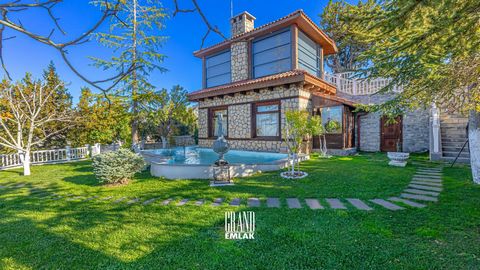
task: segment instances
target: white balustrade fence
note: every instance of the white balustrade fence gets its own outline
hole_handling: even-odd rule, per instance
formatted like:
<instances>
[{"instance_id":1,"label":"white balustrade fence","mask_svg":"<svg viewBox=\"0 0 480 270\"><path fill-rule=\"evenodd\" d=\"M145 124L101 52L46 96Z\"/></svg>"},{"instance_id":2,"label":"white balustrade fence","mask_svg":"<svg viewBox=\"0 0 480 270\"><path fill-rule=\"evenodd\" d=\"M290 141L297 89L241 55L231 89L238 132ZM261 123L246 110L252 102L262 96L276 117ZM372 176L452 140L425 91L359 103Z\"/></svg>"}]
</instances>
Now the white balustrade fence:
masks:
<instances>
[{"instance_id":1,"label":"white balustrade fence","mask_svg":"<svg viewBox=\"0 0 480 270\"><path fill-rule=\"evenodd\" d=\"M30 160L31 164L39 164L58 163L84 159L88 158L90 155L94 156L100 153L100 144L96 144L90 148L88 145L84 147L74 148L67 147L63 149L46 150L32 151L30 155ZM6 154L0 155L0 169L19 167L23 165L22 164L19 153L13 154Z\"/></svg>"},{"instance_id":2,"label":"white balustrade fence","mask_svg":"<svg viewBox=\"0 0 480 270\"><path fill-rule=\"evenodd\" d=\"M391 82L391 79L381 78L371 80L367 79L353 78L354 74L353 72L347 72L334 74L325 73L325 80L330 83L336 86L338 91L352 95L368 95L376 93L386 86ZM402 90L398 87L394 87L393 92L399 92Z\"/></svg>"}]
</instances>

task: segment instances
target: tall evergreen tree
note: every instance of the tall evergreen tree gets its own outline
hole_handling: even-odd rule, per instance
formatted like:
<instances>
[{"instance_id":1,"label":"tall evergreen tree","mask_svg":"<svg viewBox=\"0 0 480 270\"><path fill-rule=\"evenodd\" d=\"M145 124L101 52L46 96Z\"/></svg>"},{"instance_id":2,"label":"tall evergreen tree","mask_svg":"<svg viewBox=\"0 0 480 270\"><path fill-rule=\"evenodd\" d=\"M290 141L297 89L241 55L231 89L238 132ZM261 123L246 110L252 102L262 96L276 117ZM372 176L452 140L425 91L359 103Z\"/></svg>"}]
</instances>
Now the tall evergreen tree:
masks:
<instances>
[{"instance_id":1,"label":"tall evergreen tree","mask_svg":"<svg viewBox=\"0 0 480 270\"><path fill-rule=\"evenodd\" d=\"M139 133L138 129L139 121L139 104L143 99L147 99L154 88L150 82L150 74L155 71L162 72L166 70L160 66L165 56L159 52L162 45L167 37L159 35L160 30L164 29L164 21L168 16L165 10L161 5L160 1L148 0L131 0L122 2L120 10L112 20L111 26L108 32L94 34L98 41L105 46L113 49L117 53L110 59L106 59L92 58L96 66L106 70L111 69L122 71L133 69L123 80L123 88L117 93L130 98L132 116L131 121L132 143L138 143L139 139ZM103 1L95 1L96 4L102 6L110 3Z\"/></svg>"}]
</instances>

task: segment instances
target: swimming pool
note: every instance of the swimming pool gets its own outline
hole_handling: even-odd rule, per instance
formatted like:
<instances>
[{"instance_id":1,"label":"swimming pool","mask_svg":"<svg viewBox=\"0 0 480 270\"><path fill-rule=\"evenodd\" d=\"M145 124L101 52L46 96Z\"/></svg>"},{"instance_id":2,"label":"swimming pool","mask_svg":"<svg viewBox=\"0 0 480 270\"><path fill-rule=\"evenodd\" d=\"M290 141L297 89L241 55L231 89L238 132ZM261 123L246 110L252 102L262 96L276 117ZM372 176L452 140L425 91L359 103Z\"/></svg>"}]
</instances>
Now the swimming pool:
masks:
<instances>
[{"instance_id":1,"label":"swimming pool","mask_svg":"<svg viewBox=\"0 0 480 270\"><path fill-rule=\"evenodd\" d=\"M146 150L141 152L147 162L151 165L150 169L152 176L163 177L170 179L212 179L214 167L212 164L218 159L218 155L210 148L190 147L180 148L168 149ZM281 153L259 152L235 150L231 150L223 157L230 163L230 173L232 177L244 177L258 172L280 170L288 165L288 155ZM303 159L309 158L304 156Z\"/></svg>"}]
</instances>

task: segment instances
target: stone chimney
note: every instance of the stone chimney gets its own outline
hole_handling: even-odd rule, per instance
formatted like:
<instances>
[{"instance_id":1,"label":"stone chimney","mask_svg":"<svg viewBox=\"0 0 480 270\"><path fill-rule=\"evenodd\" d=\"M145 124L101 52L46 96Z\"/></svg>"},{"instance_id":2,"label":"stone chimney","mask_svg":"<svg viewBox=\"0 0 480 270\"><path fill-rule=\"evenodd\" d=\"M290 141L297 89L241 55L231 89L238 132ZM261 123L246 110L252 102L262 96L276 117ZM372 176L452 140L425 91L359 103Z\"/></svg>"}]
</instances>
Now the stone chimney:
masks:
<instances>
[{"instance_id":1,"label":"stone chimney","mask_svg":"<svg viewBox=\"0 0 480 270\"><path fill-rule=\"evenodd\" d=\"M236 35L242 34L246 32L250 31L254 29L254 21L256 18L247 12L245 11L231 18L231 35L232 37Z\"/></svg>"},{"instance_id":2,"label":"stone chimney","mask_svg":"<svg viewBox=\"0 0 480 270\"><path fill-rule=\"evenodd\" d=\"M249 79L249 66L248 43L244 40L239 41L231 43L231 81L233 82L245 80ZM252 30L254 29L254 23L255 17L254 17L246 11L232 18L231 19L231 33L232 37Z\"/></svg>"}]
</instances>

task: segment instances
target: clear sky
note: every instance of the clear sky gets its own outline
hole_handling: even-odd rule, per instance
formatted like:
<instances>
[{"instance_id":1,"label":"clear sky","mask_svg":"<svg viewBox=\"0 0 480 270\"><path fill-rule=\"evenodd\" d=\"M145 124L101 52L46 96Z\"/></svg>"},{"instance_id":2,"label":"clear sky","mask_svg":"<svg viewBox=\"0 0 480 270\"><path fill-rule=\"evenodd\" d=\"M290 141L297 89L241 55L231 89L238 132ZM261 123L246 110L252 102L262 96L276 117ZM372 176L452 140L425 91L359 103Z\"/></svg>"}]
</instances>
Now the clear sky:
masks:
<instances>
[{"instance_id":1,"label":"clear sky","mask_svg":"<svg viewBox=\"0 0 480 270\"><path fill-rule=\"evenodd\" d=\"M168 56L162 65L170 71L163 73L157 73L151 74L153 84L159 88L169 88L173 85L180 84L190 91L198 90L201 86L201 60L194 57L192 52L200 48L202 36L206 33L206 28L197 13L183 13L166 21L166 28L158 34L170 37L160 52ZM14 80L24 76L25 72L30 72L36 77L40 77L42 71L50 61L54 62L62 80L70 83L68 87L76 103L80 93L80 88L87 85L66 66L59 55L54 49L39 43L21 34L8 31L4 37L17 36L4 42L4 55L6 64ZM284 16L300 8L318 24L320 14L328 0L233 0L233 11L235 15L246 10L256 17L255 26L259 26ZM60 23L67 32L67 36L63 36L58 32L53 35L53 39L64 41L81 33L94 24L100 15L98 9L88 4L89 1L67 1L57 5L54 10L56 16L60 18ZM105 78L108 74L103 71L90 66L89 56L108 58L111 52L92 41L73 48L69 53L74 64L85 74L89 77L95 79ZM225 35L230 36L230 0L198 0L199 4L213 25L217 25ZM20 12L21 23L28 29L46 35L51 31L52 25L45 11ZM223 40L217 36L211 34L206 42L206 46L212 45ZM164 0L162 5L172 13L174 8L172 0ZM182 8L191 8L191 0L178 0Z\"/></svg>"}]
</instances>

